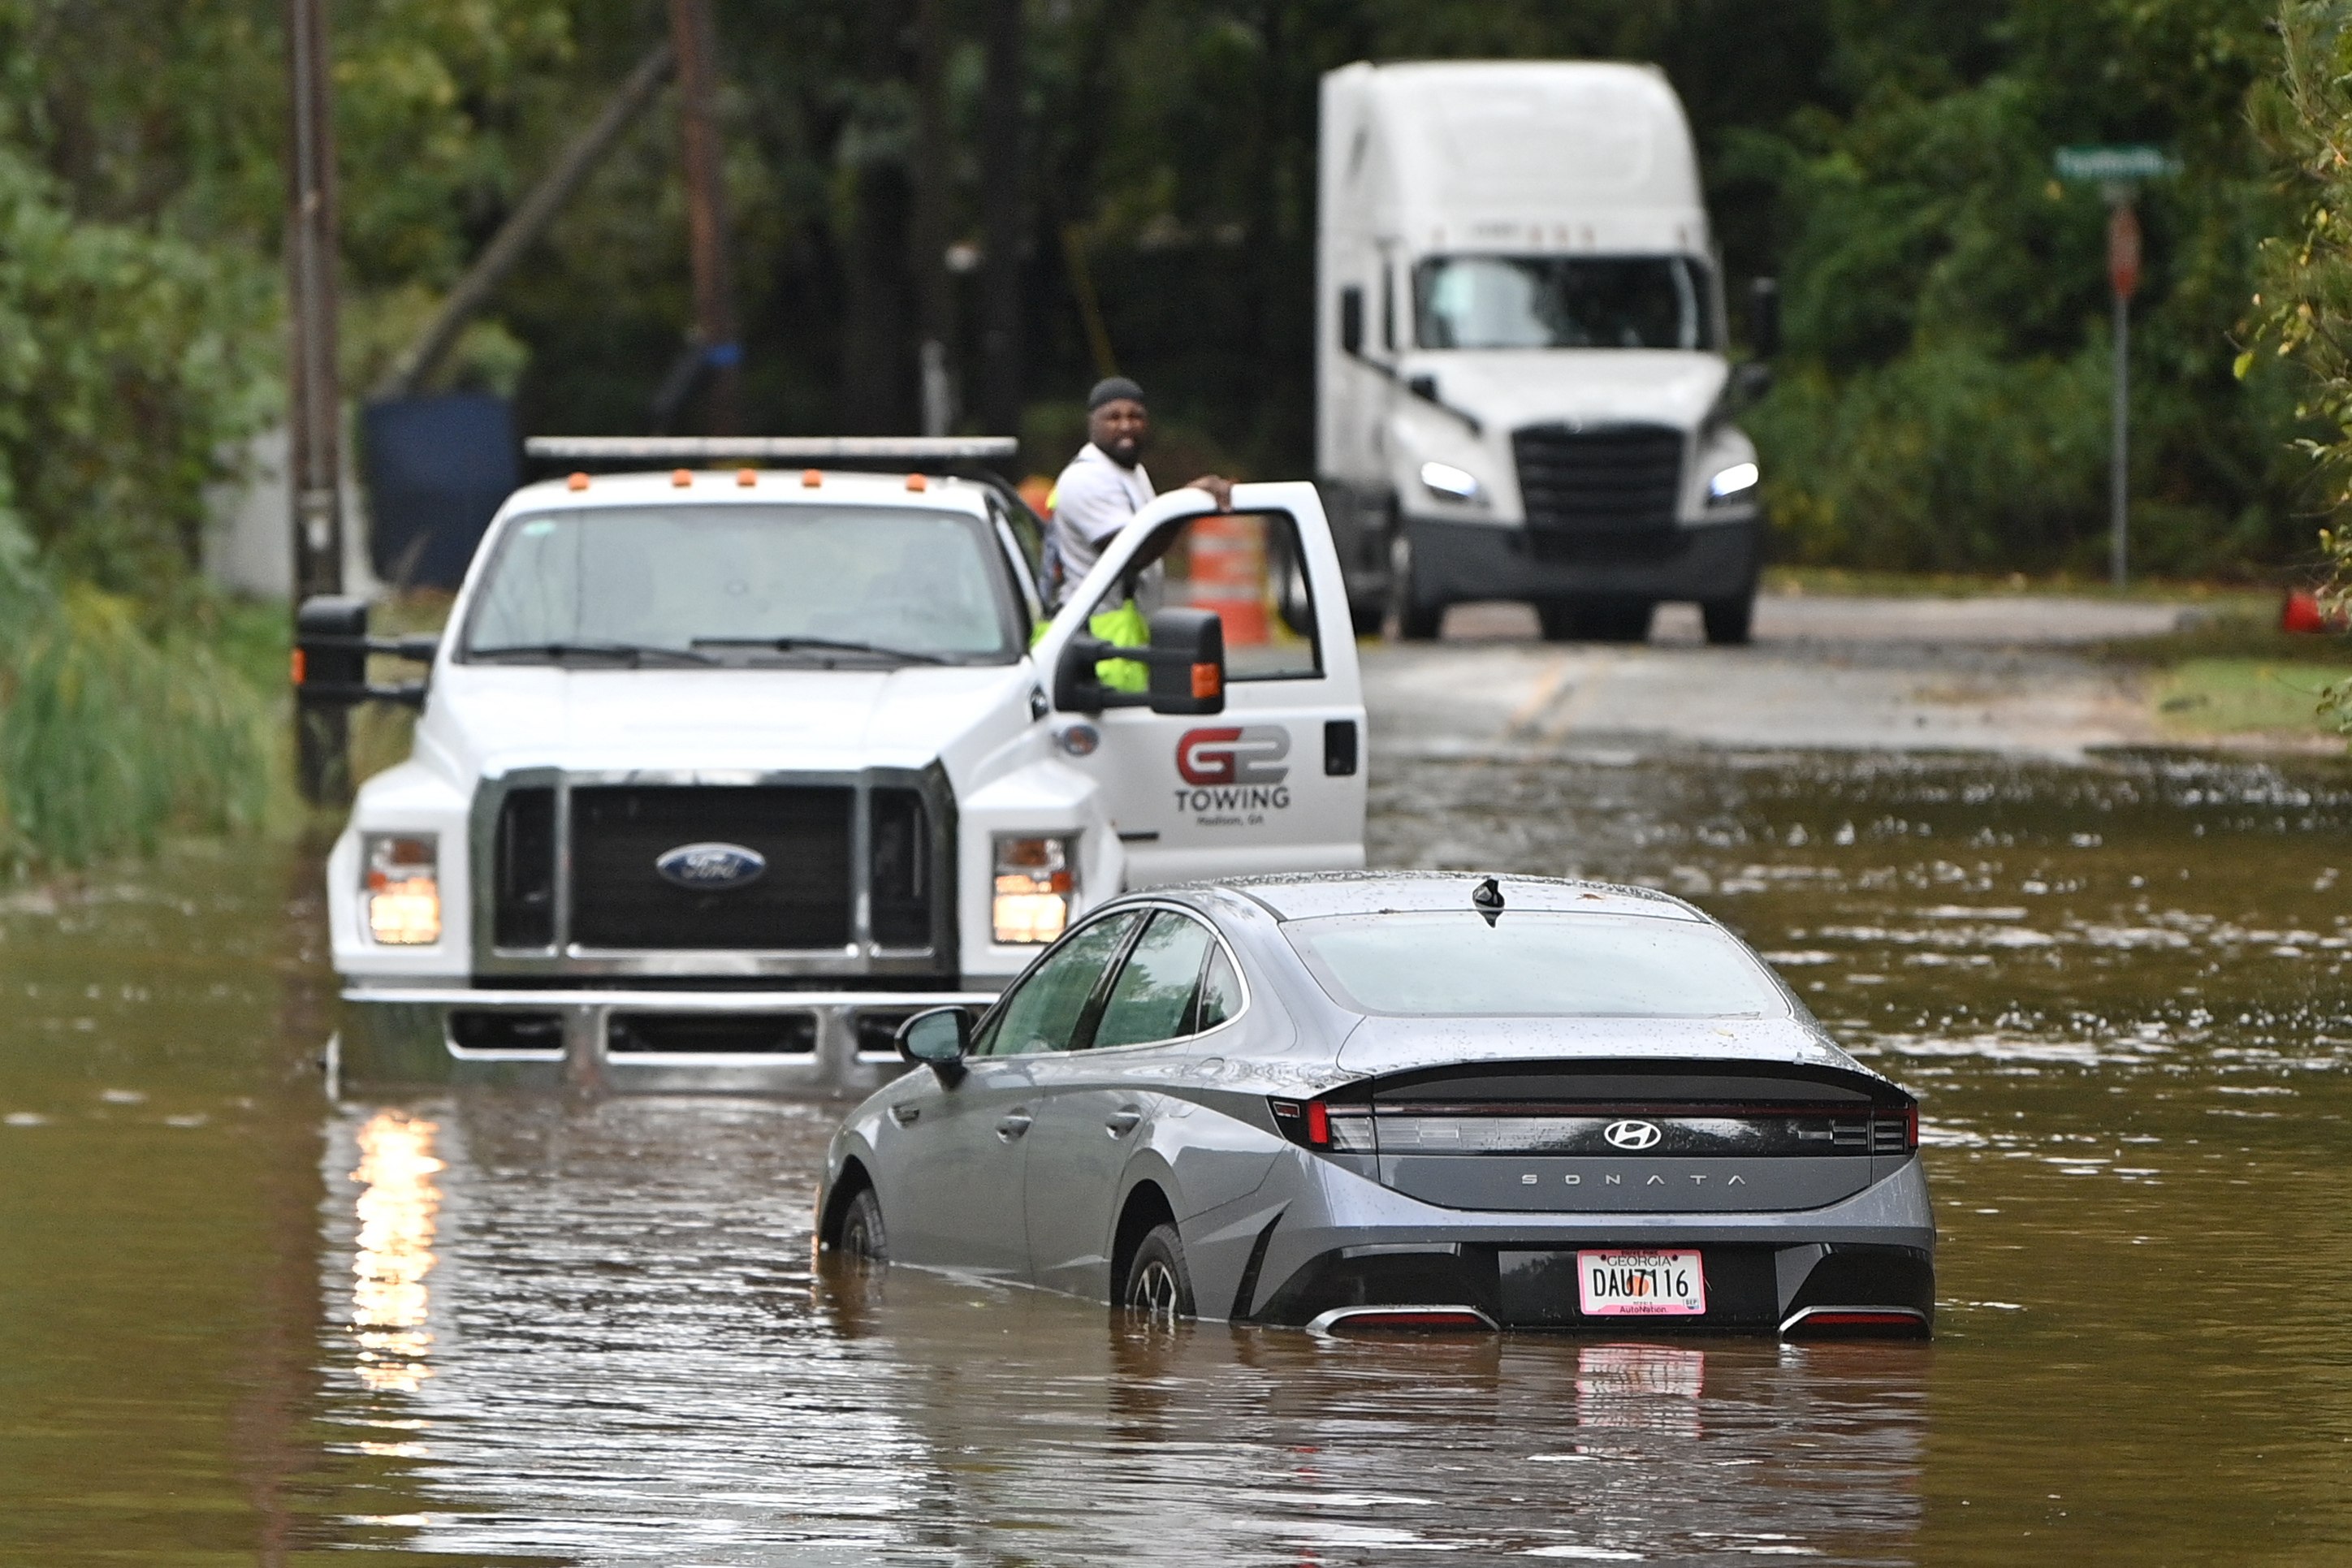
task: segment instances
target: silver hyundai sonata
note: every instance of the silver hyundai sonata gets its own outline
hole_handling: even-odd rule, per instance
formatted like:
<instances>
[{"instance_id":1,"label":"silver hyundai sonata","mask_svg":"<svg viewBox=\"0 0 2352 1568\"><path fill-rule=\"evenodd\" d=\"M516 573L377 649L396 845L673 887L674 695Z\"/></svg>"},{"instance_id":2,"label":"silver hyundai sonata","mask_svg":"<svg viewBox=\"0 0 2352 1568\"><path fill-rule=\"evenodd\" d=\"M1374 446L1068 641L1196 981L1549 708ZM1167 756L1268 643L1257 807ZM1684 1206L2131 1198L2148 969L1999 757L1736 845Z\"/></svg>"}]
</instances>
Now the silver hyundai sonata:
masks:
<instances>
[{"instance_id":1,"label":"silver hyundai sonata","mask_svg":"<svg viewBox=\"0 0 2352 1568\"><path fill-rule=\"evenodd\" d=\"M909 1019L898 1038L912 1070L863 1102L832 1139L817 1207L820 1245L852 1256L994 1276L1161 1314L1306 1326L1316 1331L1667 1328L1822 1335L1924 1335L1932 1324L1934 1228L1910 1095L1845 1054L1749 948L1689 904L1651 890L1582 882L1440 873L1367 873L1246 879L1158 890L1109 902L1052 946L982 1017L946 1008Z\"/></svg>"}]
</instances>

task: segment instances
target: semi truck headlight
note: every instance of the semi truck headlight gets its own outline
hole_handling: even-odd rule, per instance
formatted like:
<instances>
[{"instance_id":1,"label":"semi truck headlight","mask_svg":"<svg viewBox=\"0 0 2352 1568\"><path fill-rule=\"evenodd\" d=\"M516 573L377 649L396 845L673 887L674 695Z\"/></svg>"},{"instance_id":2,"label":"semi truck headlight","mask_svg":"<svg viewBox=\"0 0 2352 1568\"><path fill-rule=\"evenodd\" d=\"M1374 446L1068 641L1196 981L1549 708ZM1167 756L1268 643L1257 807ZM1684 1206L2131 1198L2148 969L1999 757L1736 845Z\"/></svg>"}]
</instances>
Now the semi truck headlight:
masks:
<instances>
[{"instance_id":1,"label":"semi truck headlight","mask_svg":"<svg viewBox=\"0 0 2352 1568\"><path fill-rule=\"evenodd\" d=\"M368 933L377 944L405 946L428 945L438 941L441 926L436 834L366 834L362 841L362 895Z\"/></svg>"},{"instance_id":2,"label":"semi truck headlight","mask_svg":"<svg viewBox=\"0 0 2352 1568\"><path fill-rule=\"evenodd\" d=\"M1759 465L1753 462L1742 462L1729 466L1717 473L1709 484L1709 497L1718 500L1727 498L1755 487L1760 477Z\"/></svg>"},{"instance_id":3,"label":"semi truck headlight","mask_svg":"<svg viewBox=\"0 0 2352 1568\"><path fill-rule=\"evenodd\" d=\"M1075 886L1073 841L1064 837L1000 837L995 840L992 915L993 940L1002 945L1036 945L1053 942L1061 935L1066 924Z\"/></svg>"},{"instance_id":4,"label":"semi truck headlight","mask_svg":"<svg viewBox=\"0 0 2352 1568\"><path fill-rule=\"evenodd\" d=\"M1423 464L1420 473L1422 483L1433 493L1446 499L1461 502L1474 501L1480 495L1481 487L1475 476L1464 469L1446 464L1433 461Z\"/></svg>"}]
</instances>

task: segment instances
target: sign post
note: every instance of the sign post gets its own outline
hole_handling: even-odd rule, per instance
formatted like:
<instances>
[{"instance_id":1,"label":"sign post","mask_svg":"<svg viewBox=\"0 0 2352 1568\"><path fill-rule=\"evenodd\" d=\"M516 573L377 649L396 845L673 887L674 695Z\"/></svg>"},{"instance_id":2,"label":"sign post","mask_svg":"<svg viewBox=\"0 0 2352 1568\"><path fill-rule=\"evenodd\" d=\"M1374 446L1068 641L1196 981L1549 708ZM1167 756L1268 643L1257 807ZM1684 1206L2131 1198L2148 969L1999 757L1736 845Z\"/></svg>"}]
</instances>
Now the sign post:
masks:
<instances>
[{"instance_id":1,"label":"sign post","mask_svg":"<svg viewBox=\"0 0 2352 1568\"><path fill-rule=\"evenodd\" d=\"M2056 172L2062 180L2099 183L2110 208L2107 239L2107 260L2114 310L2110 523L2110 569L2113 586L2120 592L2128 579L2128 373L2129 302L2138 285L2142 254L2141 233L2133 206L2139 183L2177 172L2178 162L2160 149L2147 146L2063 147L2055 153Z\"/></svg>"}]
</instances>

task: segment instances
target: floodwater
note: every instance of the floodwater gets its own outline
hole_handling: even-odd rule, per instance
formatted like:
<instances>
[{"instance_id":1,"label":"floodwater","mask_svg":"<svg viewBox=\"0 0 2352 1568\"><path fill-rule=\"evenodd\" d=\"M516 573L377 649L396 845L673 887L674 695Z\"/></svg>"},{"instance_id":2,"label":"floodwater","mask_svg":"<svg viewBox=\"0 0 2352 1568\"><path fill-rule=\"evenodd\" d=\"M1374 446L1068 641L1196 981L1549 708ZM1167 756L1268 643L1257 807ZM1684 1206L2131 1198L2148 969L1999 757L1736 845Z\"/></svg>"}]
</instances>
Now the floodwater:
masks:
<instances>
[{"instance_id":1,"label":"floodwater","mask_svg":"<svg viewBox=\"0 0 2352 1568\"><path fill-rule=\"evenodd\" d=\"M1918 1092L1941 1231L1938 1331L1931 1344L1783 1346L1769 1341L1514 1336L1429 1343L1320 1343L1295 1331L1128 1331L1097 1307L908 1271L813 1272L808 1199L833 1107L687 1100L562 1103L489 1096L329 1106L313 1060L335 1017L316 948L315 867L289 854L196 851L63 899L16 894L0 921L0 1563L312 1563L370 1553L423 1563L1395 1563L1438 1552L1455 1561L2282 1563L2352 1560L2352 1195L2344 1185L2352 1139L2352 773L2342 767L2116 758L2073 770L2000 762L1591 752L1541 760L1391 762L1376 769L1376 860L1621 876L1681 891L1741 928L1854 1050Z\"/></svg>"}]
</instances>

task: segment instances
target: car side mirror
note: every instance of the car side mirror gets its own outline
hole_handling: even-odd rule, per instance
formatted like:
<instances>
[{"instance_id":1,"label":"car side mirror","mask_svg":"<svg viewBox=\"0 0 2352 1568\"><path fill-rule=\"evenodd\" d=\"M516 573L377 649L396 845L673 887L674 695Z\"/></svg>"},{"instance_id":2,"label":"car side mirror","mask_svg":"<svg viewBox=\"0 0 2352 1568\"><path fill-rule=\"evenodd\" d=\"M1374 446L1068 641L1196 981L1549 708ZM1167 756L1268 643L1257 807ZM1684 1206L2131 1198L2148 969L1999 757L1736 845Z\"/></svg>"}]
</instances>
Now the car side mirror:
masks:
<instances>
[{"instance_id":1,"label":"car side mirror","mask_svg":"<svg viewBox=\"0 0 2352 1568\"><path fill-rule=\"evenodd\" d=\"M1341 288L1339 297L1339 344L1343 352L1350 356L1360 356L1363 349L1364 329L1364 293L1360 286L1349 285Z\"/></svg>"},{"instance_id":2,"label":"car side mirror","mask_svg":"<svg viewBox=\"0 0 2352 1568\"><path fill-rule=\"evenodd\" d=\"M1751 351L1757 360L1768 360L1778 356L1781 347L1780 295L1777 278L1758 277L1749 283L1748 335Z\"/></svg>"},{"instance_id":3,"label":"car side mirror","mask_svg":"<svg viewBox=\"0 0 2352 1568\"><path fill-rule=\"evenodd\" d=\"M1055 674L1055 707L1067 712L1097 713L1116 706L1148 706L1155 713L1172 715L1215 715L1224 710L1225 662L1221 618L1213 612L1178 607L1157 612L1149 619L1150 643L1144 648L1118 644L1084 633L1072 637L1061 653ZM1096 666L1106 660L1129 660L1147 666L1147 690L1141 693L1113 690L1100 681Z\"/></svg>"},{"instance_id":4,"label":"car side mirror","mask_svg":"<svg viewBox=\"0 0 2352 1568\"><path fill-rule=\"evenodd\" d=\"M896 1043L901 1057L911 1064L926 1064L945 1073L957 1071L971 1051L973 1025L971 1012L961 1006L949 1006L915 1014L902 1022L896 1034Z\"/></svg>"}]
</instances>

